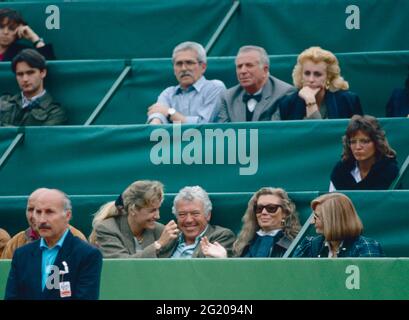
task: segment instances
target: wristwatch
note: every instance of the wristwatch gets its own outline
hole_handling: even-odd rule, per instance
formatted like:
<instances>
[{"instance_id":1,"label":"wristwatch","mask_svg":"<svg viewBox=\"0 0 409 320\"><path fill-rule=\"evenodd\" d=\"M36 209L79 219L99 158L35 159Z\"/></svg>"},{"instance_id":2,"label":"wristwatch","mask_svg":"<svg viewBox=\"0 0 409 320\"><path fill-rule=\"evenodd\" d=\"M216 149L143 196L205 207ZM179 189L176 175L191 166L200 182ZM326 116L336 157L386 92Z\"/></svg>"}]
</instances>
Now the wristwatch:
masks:
<instances>
[{"instance_id":1,"label":"wristwatch","mask_svg":"<svg viewBox=\"0 0 409 320\"><path fill-rule=\"evenodd\" d=\"M172 122L171 118L176 112L177 111L173 108L168 108L168 112L167 119L169 122Z\"/></svg>"},{"instance_id":2,"label":"wristwatch","mask_svg":"<svg viewBox=\"0 0 409 320\"><path fill-rule=\"evenodd\" d=\"M154 242L154 246L157 252L158 251L162 248L162 245L157 241Z\"/></svg>"}]
</instances>

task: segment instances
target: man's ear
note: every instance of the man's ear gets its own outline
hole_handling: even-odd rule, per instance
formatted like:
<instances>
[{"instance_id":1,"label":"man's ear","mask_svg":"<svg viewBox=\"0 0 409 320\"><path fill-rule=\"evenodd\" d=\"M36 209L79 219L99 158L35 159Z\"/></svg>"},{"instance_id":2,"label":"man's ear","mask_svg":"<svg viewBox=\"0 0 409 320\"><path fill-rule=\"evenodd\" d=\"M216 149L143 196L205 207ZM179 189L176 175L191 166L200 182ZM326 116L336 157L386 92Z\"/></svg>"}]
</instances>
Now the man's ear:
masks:
<instances>
[{"instance_id":1,"label":"man's ear","mask_svg":"<svg viewBox=\"0 0 409 320\"><path fill-rule=\"evenodd\" d=\"M40 74L42 79L44 79L46 77L47 73L47 69L42 69L44 70L40 70Z\"/></svg>"},{"instance_id":2,"label":"man's ear","mask_svg":"<svg viewBox=\"0 0 409 320\"><path fill-rule=\"evenodd\" d=\"M204 74L207 68L207 63L202 62L201 65L201 67Z\"/></svg>"},{"instance_id":3,"label":"man's ear","mask_svg":"<svg viewBox=\"0 0 409 320\"><path fill-rule=\"evenodd\" d=\"M66 213L67 222L69 222L71 220L72 216L72 211L71 210L67 210Z\"/></svg>"},{"instance_id":4,"label":"man's ear","mask_svg":"<svg viewBox=\"0 0 409 320\"><path fill-rule=\"evenodd\" d=\"M211 218L211 213L210 211L206 217L206 220L209 222Z\"/></svg>"}]
</instances>

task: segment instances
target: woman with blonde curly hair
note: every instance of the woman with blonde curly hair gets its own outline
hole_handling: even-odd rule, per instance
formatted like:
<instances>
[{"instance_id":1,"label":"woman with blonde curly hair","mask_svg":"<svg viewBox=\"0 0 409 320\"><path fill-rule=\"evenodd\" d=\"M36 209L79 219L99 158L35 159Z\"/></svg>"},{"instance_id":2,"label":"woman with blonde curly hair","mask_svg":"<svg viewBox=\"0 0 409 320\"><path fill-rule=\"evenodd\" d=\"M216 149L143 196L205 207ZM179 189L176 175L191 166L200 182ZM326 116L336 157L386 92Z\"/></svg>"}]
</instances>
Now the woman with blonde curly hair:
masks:
<instances>
[{"instance_id":1,"label":"woman with blonde curly hair","mask_svg":"<svg viewBox=\"0 0 409 320\"><path fill-rule=\"evenodd\" d=\"M363 114L359 98L356 94L348 90L349 86L348 82L344 80L341 74L338 60L335 55L331 52L318 47L310 47L304 51L299 55L292 75L294 84L298 90L294 93L281 98L275 103L276 109L271 120L323 119L351 118L354 114Z\"/></svg>"},{"instance_id":2,"label":"woman with blonde curly hair","mask_svg":"<svg viewBox=\"0 0 409 320\"><path fill-rule=\"evenodd\" d=\"M233 252L235 257L282 257L300 230L300 224L295 205L284 190L279 188L264 187L257 191L248 202L248 207L242 219L243 226L233 246ZM204 237L201 242L203 252L206 256L215 257L226 257L226 250L216 242L211 245Z\"/></svg>"},{"instance_id":3,"label":"woman with blonde curly hair","mask_svg":"<svg viewBox=\"0 0 409 320\"><path fill-rule=\"evenodd\" d=\"M388 189L399 173L399 168L396 159L396 152L390 147L384 131L375 117L367 115L363 116L356 115L351 118L343 138L343 151L342 158L335 166L331 174L331 179L329 191L342 190L379 190Z\"/></svg>"}]
</instances>

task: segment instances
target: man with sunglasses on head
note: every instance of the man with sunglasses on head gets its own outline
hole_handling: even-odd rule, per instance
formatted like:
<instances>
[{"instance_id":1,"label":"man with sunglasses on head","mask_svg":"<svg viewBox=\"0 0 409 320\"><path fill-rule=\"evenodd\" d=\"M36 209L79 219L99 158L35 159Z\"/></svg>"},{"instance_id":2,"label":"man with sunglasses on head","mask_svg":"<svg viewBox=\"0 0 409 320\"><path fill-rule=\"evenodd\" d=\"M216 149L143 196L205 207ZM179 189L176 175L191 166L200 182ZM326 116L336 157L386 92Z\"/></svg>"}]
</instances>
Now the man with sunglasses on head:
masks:
<instances>
[{"instance_id":1,"label":"man with sunglasses on head","mask_svg":"<svg viewBox=\"0 0 409 320\"><path fill-rule=\"evenodd\" d=\"M199 43L193 42L183 42L174 48L172 58L174 73L179 85L169 87L162 92L159 96L157 102L148 108L148 117L147 122L151 124L161 124L177 122L180 123L205 123L214 122L218 112L216 108L219 96L225 89L225 85L219 80L207 80L204 76L207 66L207 61L205 49Z\"/></svg>"}]
</instances>

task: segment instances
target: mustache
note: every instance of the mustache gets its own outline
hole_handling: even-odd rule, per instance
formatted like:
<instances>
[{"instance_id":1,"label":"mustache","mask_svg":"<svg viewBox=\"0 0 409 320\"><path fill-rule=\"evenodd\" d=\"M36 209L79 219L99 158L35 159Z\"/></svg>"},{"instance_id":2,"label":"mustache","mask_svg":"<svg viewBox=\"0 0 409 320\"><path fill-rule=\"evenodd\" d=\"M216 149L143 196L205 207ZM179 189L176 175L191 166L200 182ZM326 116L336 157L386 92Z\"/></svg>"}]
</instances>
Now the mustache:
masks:
<instances>
[{"instance_id":1,"label":"mustache","mask_svg":"<svg viewBox=\"0 0 409 320\"><path fill-rule=\"evenodd\" d=\"M41 224L38 226L38 229L51 229L51 226L45 223Z\"/></svg>"},{"instance_id":2,"label":"mustache","mask_svg":"<svg viewBox=\"0 0 409 320\"><path fill-rule=\"evenodd\" d=\"M190 71L189 71L185 70L187 71L182 71L179 73L179 77L188 76L189 76L193 77L193 73Z\"/></svg>"}]
</instances>

